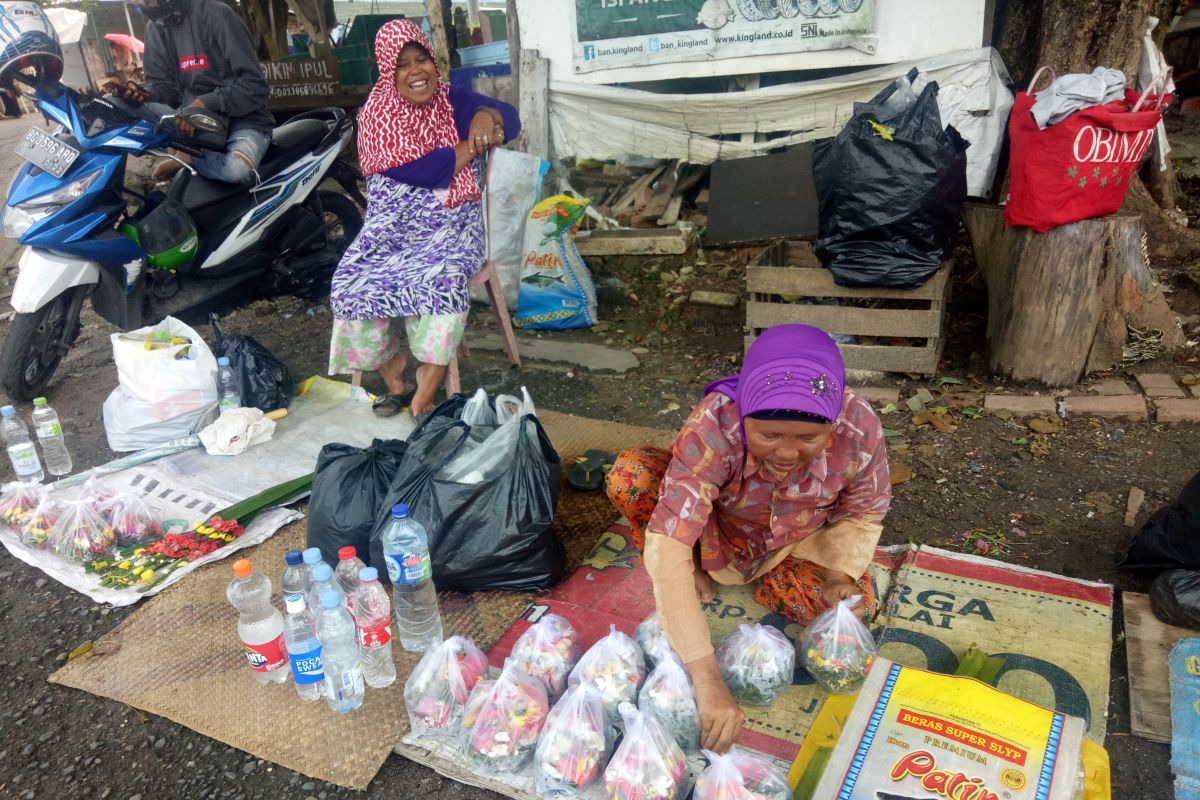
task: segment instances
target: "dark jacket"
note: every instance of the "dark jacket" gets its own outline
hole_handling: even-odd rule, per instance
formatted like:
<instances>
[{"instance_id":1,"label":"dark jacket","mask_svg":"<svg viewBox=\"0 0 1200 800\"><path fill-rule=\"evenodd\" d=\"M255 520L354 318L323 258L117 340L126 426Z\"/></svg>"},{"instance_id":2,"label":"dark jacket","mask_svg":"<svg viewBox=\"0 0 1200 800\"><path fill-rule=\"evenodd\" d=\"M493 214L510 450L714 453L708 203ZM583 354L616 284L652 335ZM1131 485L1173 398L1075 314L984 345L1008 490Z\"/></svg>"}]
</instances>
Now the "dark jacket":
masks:
<instances>
[{"instance_id":1,"label":"dark jacket","mask_svg":"<svg viewBox=\"0 0 1200 800\"><path fill-rule=\"evenodd\" d=\"M270 89L261 71L253 42L243 22L231 8L218 0L191 0L191 8L178 26L168 26L160 22L148 22L145 33L144 76L151 100L175 107L189 105L199 97L206 108L230 118L231 127L248 127L269 132L274 126L273 116L265 109Z\"/></svg>"}]
</instances>

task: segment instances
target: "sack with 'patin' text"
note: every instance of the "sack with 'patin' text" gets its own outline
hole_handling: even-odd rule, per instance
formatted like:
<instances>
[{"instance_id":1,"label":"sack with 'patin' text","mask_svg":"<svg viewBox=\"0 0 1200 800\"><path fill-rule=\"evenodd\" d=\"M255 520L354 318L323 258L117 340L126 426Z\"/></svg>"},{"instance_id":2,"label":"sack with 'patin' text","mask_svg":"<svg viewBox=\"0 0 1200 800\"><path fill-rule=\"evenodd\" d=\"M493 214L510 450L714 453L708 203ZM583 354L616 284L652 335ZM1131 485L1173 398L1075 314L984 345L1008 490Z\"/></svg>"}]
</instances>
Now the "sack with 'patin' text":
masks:
<instances>
[{"instance_id":1,"label":"sack with 'patin' text","mask_svg":"<svg viewBox=\"0 0 1200 800\"><path fill-rule=\"evenodd\" d=\"M1004 211L1008 225L1027 226L1042 232L1064 224L1114 213L1122 206L1131 179L1152 142L1168 94L1152 94L1156 86L1168 85L1170 70L1154 81L1144 95L1126 89L1124 98L1085 108L1042 131L1031 114L1036 98L1033 87L1042 71L1038 71L1026 92L1017 93L1009 122L1011 174L1010 196Z\"/></svg>"}]
</instances>

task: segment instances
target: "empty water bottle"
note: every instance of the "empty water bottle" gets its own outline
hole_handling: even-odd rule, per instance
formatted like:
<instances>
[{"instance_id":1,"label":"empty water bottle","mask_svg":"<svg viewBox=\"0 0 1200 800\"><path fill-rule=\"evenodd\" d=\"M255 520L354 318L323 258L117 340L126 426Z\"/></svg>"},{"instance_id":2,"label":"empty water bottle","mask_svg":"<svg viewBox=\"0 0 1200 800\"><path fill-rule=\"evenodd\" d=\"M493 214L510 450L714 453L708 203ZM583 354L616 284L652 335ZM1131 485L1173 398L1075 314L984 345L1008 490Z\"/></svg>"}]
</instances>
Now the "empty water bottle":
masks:
<instances>
[{"instance_id":1,"label":"empty water bottle","mask_svg":"<svg viewBox=\"0 0 1200 800\"><path fill-rule=\"evenodd\" d=\"M285 600L287 614L284 620L284 636L293 679L298 694L305 701L317 701L324 693L324 675L321 657L322 647L317 635L316 618L307 607L303 596L292 595Z\"/></svg>"},{"instance_id":2,"label":"empty water bottle","mask_svg":"<svg viewBox=\"0 0 1200 800\"><path fill-rule=\"evenodd\" d=\"M219 405L220 411L241 408L241 400L238 385L228 358L223 356L217 359L219 370L218 375Z\"/></svg>"},{"instance_id":3,"label":"empty water bottle","mask_svg":"<svg viewBox=\"0 0 1200 800\"><path fill-rule=\"evenodd\" d=\"M360 584L355 594L354 605L357 611L355 618L365 681L371 688L383 688L393 683L397 675L392 653L390 622L391 618L391 605L385 589L379 582L376 568L364 566L359 573Z\"/></svg>"},{"instance_id":4,"label":"empty water bottle","mask_svg":"<svg viewBox=\"0 0 1200 800\"><path fill-rule=\"evenodd\" d=\"M234 577L227 589L227 599L239 612L237 631L248 663L259 683L282 683L286 681L288 658L284 635L283 617L271 603L271 582L267 576L253 570L250 560L242 559L233 564Z\"/></svg>"},{"instance_id":5,"label":"empty water bottle","mask_svg":"<svg viewBox=\"0 0 1200 800\"><path fill-rule=\"evenodd\" d=\"M6 405L0 408L0 432L2 432L10 459L18 480L25 482L38 482L43 481L44 475L36 448L23 421L17 417L14 406Z\"/></svg>"},{"instance_id":6,"label":"empty water bottle","mask_svg":"<svg viewBox=\"0 0 1200 800\"><path fill-rule=\"evenodd\" d=\"M329 588L321 597L321 610L317 619L318 634L322 647L322 664L325 675L326 699L330 709L340 713L347 713L361 706L365 689L360 655L355 625L345 608L338 590Z\"/></svg>"},{"instance_id":7,"label":"empty water bottle","mask_svg":"<svg viewBox=\"0 0 1200 800\"><path fill-rule=\"evenodd\" d=\"M61 424L57 414L44 397L38 397L33 400L32 422L38 439L41 445L45 468L51 475L60 476L69 474L72 470L72 460L66 444Z\"/></svg>"},{"instance_id":8,"label":"empty water bottle","mask_svg":"<svg viewBox=\"0 0 1200 800\"><path fill-rule=\"evenodd\" d=\"M335 579L342 590L346 598L347 609L353 618L356 614L354 605L356 592L360 583L359 573L366 565L357 556L355 546L344 546L338 550L339 561L334 571Z\"/></svg>"},{"instance_id":9,"label":"empty water bottle","mask_svg":"<svg viewBox=\"0 0 1200 800\"><path fill-rule=\"evenodd\" d=\"M294 598L307 602L312 583L311 573L303 563L302 552L298 550L289 550L285 555L285 568L281 577L281 592L285 603Z\"/></svg>"},{"instance_id":10,"label":"empty water bottle","mask_svg":"<svg viewBox=\"0 0 1200 800\"><path fill-rule=\"evenodd\" d=\"M404 649L414 652L423 652L442 640L443 631L432 574L427 535L422 525L411 517L407 505L398 503L392 509L392 518L382 534L382 548L393 589L398 636Z\"/></svg>"},{"instance_id":11,"label":"empty water bottle","mask_svg":"<svg viewBox=\"0 0 1200 800\"><path fill-rule=\"evenodd\" d=\"M308 602L311 608L320 608L322 595L327 590L333 590L344 607L346 603L345 595L334 579L333 572L329 565L324 563L318 563L312 572L312 585L309 591Z\"/></svg>"}]
</instances>

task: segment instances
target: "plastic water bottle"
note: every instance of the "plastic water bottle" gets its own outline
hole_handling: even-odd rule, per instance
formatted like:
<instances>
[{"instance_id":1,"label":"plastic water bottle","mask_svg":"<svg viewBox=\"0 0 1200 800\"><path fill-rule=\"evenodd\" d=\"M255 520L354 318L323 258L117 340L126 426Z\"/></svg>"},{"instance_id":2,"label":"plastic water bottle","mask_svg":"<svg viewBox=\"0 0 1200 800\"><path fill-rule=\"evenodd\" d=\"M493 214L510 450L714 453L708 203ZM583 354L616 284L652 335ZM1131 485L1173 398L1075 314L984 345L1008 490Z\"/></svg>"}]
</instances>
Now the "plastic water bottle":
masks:
<instances>
[{"instance_id":1,"label":"plastic water bottle","mask_svg":"<svg viewBox=\"0 0 1200 800\"><path fill-rule=\"evenodd\" d=\"M218 370L219 407L222 410L241 408L241 399L237 383L228 358L223 356L218 359Z\"/></svg>"},{"instance_id":2,"label":"plastic water bottle","mask_svg":"<svg viewBox=\"0 0 1200 800\"><path fill-rule=\"evenodd\" d=\"M32 422L38 439L41 445L46 469L51 475L60 476L69 474L72 470L72 460L65 439L58 415L43 396L33 399Z\"/></svg>"},{"instance_id":3,"label":"plastic water bottle","mask_svg":"<svg viewBox=\"0 0 1200 800\"><path fill-rule=\"evenodd\" d=\"M395 665L392 655L391 632L391 605L384 587L379 583L377 568L363 567L359 573L360 584L355 595L354 606L358 610L355 618L365 681L371 688L383 688L392 684L397 676Z\"/></svg>"},{"instance_id":4,"label":"plastic water bottle","mask_svg":"<svg viewBox=\"0 0 1200 800\"><path fill-rule=\"evenodd\" d=\"M303 563L301 550L289 550L285 555L285 568L281 577L281 592L285 603L294 598L307 602L312 582L311 574Z\"/></svg>"},{"instance_id":5,"label":"plastic water bottle","mask_svg":"<svg viewBox=\"0 0 1200 800\"><path fill-rule=\"evenodd\" d=\"M237 629L249 666L260 684L286 682L288 657L285 643L283 617L271 603L272 584L267 576L254 571L250 560L242 559L233 564L234 577L227 590L227 599L240 613Z\"/></svg>"},{"instance_id":6,"label":"plastic water bottle","mask_svg":"<svg viewBox=\"0 0 1200 800\"><path fill-rule=\"evenodd\" d=\"M9 457L18 480L26 482L39 482L43 480L44 474L35 446L23 421L16 415L15 408L11 405L5 405L0 410L0 430L3 434Z\"/></svg>"},{"instance_id":7,"label":"plastic water bottle","mask_svg":"<svg viewBox=\"0 0 1200 800\"><path fill-rule=\"evenodd\" d=\"M328 590L333 590L344 607L346 603L345 595L335 581L332 569L326 563L319 563L313 570L312 574L313 580L312 586L309 591L308 602L311 608L320 608L323 593Z\"/></svg>"},{"instance_id":8,"label":"plastic water bottle","mask_svg":"<svg viewBox=\"0 0 1200 800\"><path fill-rule=\"evenodd\" d=\"M318 636L322 646L322 662L325 675L326 699L330 708L336 712L346 713L361 707L365 690L362 666L354 622L345 608L339 590L329 588L321 595L321 609L317 622Z\"/></svg>"},{"instance_id":9,"label":"plastic water bottle","mask_svg":"<svg viewBox=\"0 0 1200 800\"><path fill-rule=\"evenodd\" d=\"M293 595L285 600L287 614L284 620L284 635L292 676L298 695L305 701L317 701L324 693L324 674L321 657L322 647L317 635L316 618L307 608L303 595Z\"/></svg>"},{"instance_id":10,"label":"plastic water bottle","mask_svg":"<svg viewBox=\"0 0 1200 800\"><path fill-rule=\"evenodd\" d=\"M342 590L346 598L347 609L352 617L356 617L355 604L355 595L360 583L359 573L366 565L356 556L356 548L352 546L344 546L338 550L339 563L334 571L335 579Z\"/></svg>"},{"instance_id":11,"label":"plastic water bottle","mask_svg":"<svg viewBox=\"0 0 1200 800\"><path fill-rule=\"evenodd\" d=\"M309 576L310 585L311 584L313 571L318 564L324 563L322 553L320 549L315 547L311 547L304 550L302 556L305 567ZM310 608L318 608L320 607L310 603Z\"/></svg>"},{"instance_id":12,"label":"plastic water bottle","mask_svg":"<svg viewBox=\"0 0 1200 800\"><path fill-rule=\"evenodd\" d=\"M385 529L382 538L382 545L389 576L392 583L398 633L402 646L410 652L424 652L443 639L443 631L436 592L431 575L431 564L427 535L422 525L410 517L407 505L399 503L392 508L392 519Z\"/></svg>"}]
</instances>

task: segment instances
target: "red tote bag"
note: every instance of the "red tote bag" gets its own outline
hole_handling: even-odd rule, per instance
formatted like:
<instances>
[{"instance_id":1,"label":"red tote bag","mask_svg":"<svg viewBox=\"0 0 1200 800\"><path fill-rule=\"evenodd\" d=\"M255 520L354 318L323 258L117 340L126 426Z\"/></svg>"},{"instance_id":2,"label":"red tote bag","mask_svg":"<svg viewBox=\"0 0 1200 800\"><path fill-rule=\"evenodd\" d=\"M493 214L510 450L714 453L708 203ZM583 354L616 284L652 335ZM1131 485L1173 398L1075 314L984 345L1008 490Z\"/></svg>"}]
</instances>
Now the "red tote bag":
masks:
<instances>
[{"instance_id":1,"label":"red tote bag","mask_svg":"<svg viewBox=\"0 0 1200 800\"><path fill-rule=\"evenodd\" d=\"M1064 120L1041 131L1030 112L1034 104L1033 86L1042 72L1038 71L1027 92L1017 93L1009 122L1011 182L1004 218L1009 225L1028 226L1042 233L1063 224L1114 213L1122 206L1130 180L1153 141L1167 95L1138 94L1127 89L1124 99L1078 111ZM1150 90L1169 79L1169 71L1151 84Z\"/></svg>"}]
</instances>

